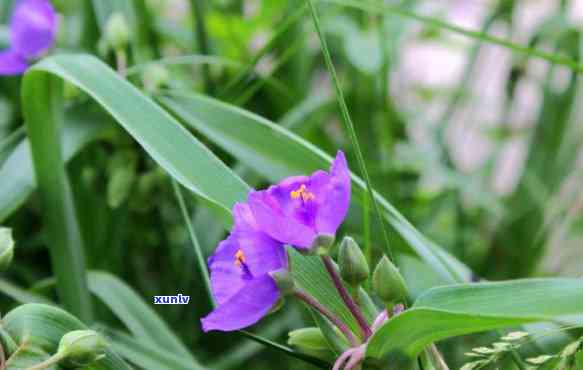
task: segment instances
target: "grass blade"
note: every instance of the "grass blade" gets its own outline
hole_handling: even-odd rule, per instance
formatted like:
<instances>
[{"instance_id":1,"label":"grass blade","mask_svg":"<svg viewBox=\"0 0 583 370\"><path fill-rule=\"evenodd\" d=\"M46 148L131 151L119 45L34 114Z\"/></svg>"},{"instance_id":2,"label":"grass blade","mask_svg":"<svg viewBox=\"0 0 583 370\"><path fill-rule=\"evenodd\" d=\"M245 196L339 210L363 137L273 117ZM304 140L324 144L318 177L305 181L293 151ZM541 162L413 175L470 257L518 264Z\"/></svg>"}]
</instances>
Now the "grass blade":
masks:
<instances>
[{"instance_id":1,"label":"grass blade","mask_svg":"<svg viewBox=\"0 0 583 370\"><path fill-rule=\"evenodd\" d=\"M39 76L29 72L25 76L22 92L22 102L36 177L39 185L44 223L47 233L52 265L57 281L57 290L65 308L83 321L89 323L92 319L92 308L86 281L84 250L82 238L74 206L72 192L63 161L61 138L63 108L61 100L62 86L47 75Z\"/></svg>"},{"instance_id":2,"label":"grass blade","mask_svg":"<svg viewBox=\"0 0 583 370\"><path fill-rule=\"evenodd\" d=\"M388 234L386 230L381 212L374 195L374 191L372 185L366 166L365 162L351 117L344 96L331 56L327 43L322 31L317 11L312 0L307 0L309 5L316 31L319 38L322 51L328 71L332 79L338 104L340 109L345 127L349 135L351 143L354 148L361 175L364 179L368 193L370 198L381 229L383 234L384 242L384 249L389 258L394 261L394 257L390 245Z\"/></svg>"},{"instance_id":3,"label":"grass blade","mask_svg":"<svg viewBox=\"0 0 583 370\"><path fill-rule=\"evenodd\" d=\"M184 223L187 228L190 240L193 246L197 262L206 292L211 303L214 306L210 280L210 279L208 274L204 256L192 224L180 186L173 178L172 181L172 186L180 208Z\"/></svg>"}]
</instances>

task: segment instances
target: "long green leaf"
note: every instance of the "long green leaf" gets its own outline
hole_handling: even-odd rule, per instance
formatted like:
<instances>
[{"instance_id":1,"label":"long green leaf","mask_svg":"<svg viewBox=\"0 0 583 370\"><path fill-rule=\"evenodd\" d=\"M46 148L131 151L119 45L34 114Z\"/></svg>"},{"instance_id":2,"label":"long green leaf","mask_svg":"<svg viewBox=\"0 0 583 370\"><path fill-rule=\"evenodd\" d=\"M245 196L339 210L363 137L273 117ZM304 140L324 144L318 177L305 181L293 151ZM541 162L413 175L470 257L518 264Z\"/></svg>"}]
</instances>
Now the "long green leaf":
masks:
<instances>
[{"instance_id":1,"label":"long green leaf","mask_svg":"<svg viewBox=\"0 0 583 370\"><path fill-rule=\"evenodd\" d=\"M241 161L271 181L277 181L284 177L304 173L308 173L330 166L331 157L315 146L287 130L255 114L202 95L172 91L158 99L162 104L179 117L188 125L193 127ZM388 201L377 193L374 194L387 220L395 230L422 259L446 281L452 283L469 279L469 270L460 262L426 238L409 223ZM354 193L358 199L362 199L366 191L365 183L358 177L353 175Z\"/></svg>"},{"instance_id":2,"label":"long green leaf","mask_svg":"<svg viewBox=\"0 0 583 370\"><path fill-rule=\"evenodd\" d=\"M583 279L527 279L504 282L457 285L431 289L420 297L411 308L404 313L391 319L373 335L367 348L367 357L381 358L394 351L401 351L414 357L429 344L435 341L461 335L541 321L572 322L575 317L583 314Z\"/></svg>"},{"instance_id":3,"label":"long green leaf","mask_svg":"<svg viewBox=\"0 0 583 370\"><path fill-rule=\"evenodd\" d=\"M237 200L244 199L249 187L173 118L132 85L120 77L111 69L94 57L86 55L59 55L46 59L33 67L27 74L25 85L34 85L36 80L44 79L47 74L54 75L75 85L88 94L106 110L146 151L156 162L185 187L215 206L226 212Z\"/></svg>"},{"instance_id":4,"label":"long green leaf","mask_svg":"<svg viewBox=\"0 0 583 370\"><path fill-rule=\"evenodd\" d=\"M84 249L82 237L75 210L72 191L67 175L63 158L61 132L63 124L62 87L58 80L52 79L47 74L39 74L33 70L26 73L22 86L22 103L34 166L37 181L39 185L43 219L48 241L52 266L57 280L57 291L66 309L85 322L92 322L92 307L86 284Z\"/></svg>"}]
</instances>

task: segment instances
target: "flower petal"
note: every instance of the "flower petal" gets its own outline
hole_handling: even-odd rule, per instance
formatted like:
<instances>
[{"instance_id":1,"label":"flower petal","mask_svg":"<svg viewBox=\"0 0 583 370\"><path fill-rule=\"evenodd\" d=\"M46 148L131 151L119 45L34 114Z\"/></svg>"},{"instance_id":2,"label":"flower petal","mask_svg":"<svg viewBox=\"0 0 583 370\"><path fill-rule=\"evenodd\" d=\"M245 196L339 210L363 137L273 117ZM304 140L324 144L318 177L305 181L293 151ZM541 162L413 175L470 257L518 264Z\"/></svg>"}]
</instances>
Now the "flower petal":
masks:
<instances>
[{"instance_id":1,"label":"flower petal","mask_svg":"<svg viewBox=\"0 0 583 370\"><path fill-rule=\"evenodd\" d=\"M253 276L259 276L267 273L273 271L288 267L287 258L287 254L283 244L275 240L259 229L252 212L247 204L236 204L234 208L235 222L235 226L232 232L240 248L243 252L245 257L247 267Z\"/></svg>"},{"instance_id":2,"label":"flower petal","mask_svg":"<svg viewBox=\"0 0 583 370\"><path fill-rule=\"evenodd\" d=\"M235 264L235 257L239 247L235 237L231 234L226 240L222 241L208 261L210 273L211 286L214 298L219 305L224 303L241 289L249 281L244 279L243 272L241 268Z\"/></svg>"},{"instance_id":3,"label":"flower petal","mask_svg":"<svg viewBox=\"0 0 583 370\"><path fill-rule=\"evenodd\" d=\"M227 331L239 330L254 324L266 315L275 304L279 298L280 294L275 282L269 275L264 275L252 280L247 284L236 294L226 302L220 305L206 317L201 320L203 331L207 332L212 330Z\"/></svg>"},{"instance_id":4,"label":"flower petal","mask_svg":"<svg viewBox=\"0 0 583 370\"><path fill-rule=\"evenodd\" d=\"M10 30L11 32L11 47L23 57L27 59L35 58L41 55L53 45L57 29L57 17L54 9L49 0L21 0L18 4L11 18Z\"/></svg>"},{"instance_id":5,"label":"flower petal","mask_svg":"<svg viewBox=\"0 0 583 370\"><path fill-rule=\"evenodd\" d=\"M318 233L335 234L338 228L345 218L350 204L351 188L350 175L345 157L342 151L338 151L336 158L333 163L330 172L331 177L330 181L326 187L326 193L320 203L320 206L316 218L316 228Z\"/></svg>"},{"instance_id":6,"label":"flower petal","mask_svg":"<svg viewBox=\"0 0 583 370\"><path fill-rule=\"evenodd\" d=\"M315 230L303 224L291 217L287 217L283 214L278 202L265 192L252 192L249 197L249 205L258 224L263 231L273 238L283 243L302 248L306 248L310 247L316 235Z\"/></svg>"},{"instance_id":7,"label":"flower petal","mask_svg":"<svg viewBox=\"0 0 583 370\"><path fill-rule=\"evenodd\" d=\"M24 73L28 67L26 61L15 52L12 50L6 50L1 52L0 53L0 75L15 75Z\"/></svg>"}]
</instances>

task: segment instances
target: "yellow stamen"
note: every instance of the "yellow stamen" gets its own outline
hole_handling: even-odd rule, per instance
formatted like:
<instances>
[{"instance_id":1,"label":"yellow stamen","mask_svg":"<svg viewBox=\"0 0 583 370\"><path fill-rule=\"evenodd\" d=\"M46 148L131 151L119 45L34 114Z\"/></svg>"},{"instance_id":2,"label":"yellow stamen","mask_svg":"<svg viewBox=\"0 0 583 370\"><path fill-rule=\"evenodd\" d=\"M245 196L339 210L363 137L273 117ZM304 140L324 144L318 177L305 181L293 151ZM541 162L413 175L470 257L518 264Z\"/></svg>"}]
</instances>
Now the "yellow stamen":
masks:
<instances>
[{"instance_id":1,"label":"yellow stamen","mask_svg":"<svg viewBox=\"0 0 583 370\"><path fill-rule=\"evenodd\" d=\"M244 253L240 248L236 253L235 256L235 262L234 262L237 267L241 267L246 261L246 257Z\"/></svg>"},{"instance_id":2,"label":"yellow stamen","mask_svg":"<svg viewBox=\"0 0 583 370\"><path fill-rule=\"evenodd\" d=\"M307 190L305 184L302 184L297 190L293 191L290 192L290 195L291 199L296 199L301 197L301 199L305 202L311 200L315 198L315 195Z\"/></svg>"}]
</instances>

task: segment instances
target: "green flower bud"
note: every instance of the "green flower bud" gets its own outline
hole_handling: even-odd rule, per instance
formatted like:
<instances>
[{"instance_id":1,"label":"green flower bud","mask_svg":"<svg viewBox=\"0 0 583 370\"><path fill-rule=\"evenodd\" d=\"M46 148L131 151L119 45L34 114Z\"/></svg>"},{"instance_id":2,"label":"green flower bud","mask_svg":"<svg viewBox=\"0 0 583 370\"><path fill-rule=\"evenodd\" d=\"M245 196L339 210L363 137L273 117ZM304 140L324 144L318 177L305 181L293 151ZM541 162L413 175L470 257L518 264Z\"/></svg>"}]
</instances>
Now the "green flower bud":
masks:
<instances>
[{"instance_id":1,"label":"green flower bud","mask_svg":"<svg viewBox=\"0 0 583 370\"><path fill-rule=\"evenodd\" d=\"M303 328L289 332L288 344L303 353L325 360L330 361L335 358L334 352L331 349L324 335L320 329L315 327L311 327L309 328Z\"/></svg>"},{"instance_id":2,"label":"green flower bud","mask_svg":"<svg viewBox=\"0 0 583 370\"><path fill-rule=\"evenodd\" d=\"M113 13L109 18L106 25L105 32L105 38L108 46L114 50L119 50L124 49L128 45L130 38L130 31L128 26L127 21L124 16L120 13Z\"/></svg>"},{"instance_id":3,"label":"green flower bud","mask_svg":"<svg viewBox=\"0 0 583 370\"><path fill-rule=\"evenodd\" d=\"M13 259L14 253L14 241L12 237L12 231L8 228L0 227L0 271L5 271L10 265Z\"/></svg>"},{"instance_id":4,"label":"green flower bud","mask_svg":"<svg viewBox=\"0 0 583 370\"><path fill-rule=\"evenodd\" d=\"M314 240L309 250L311 254L322 255L328 255L330 249L333 245L335 240L335 236L330 234L318 234Z\"/></svg>"},{"instance_id":5,"label":"green flower bud","mask_svg":"<svg viewBox=\"0 0 583 370\"><path fill-rule=\"evenodd\" d=\"M63 361L65 365L73 367L84 367L104 357L108 346L104 339L96 332L92 330L76 330L68 333L63 336L59 344L58 352L64 357Z\"/></svg>"},{"instance_id":6,"label":"green flower bud","mask_svg":"<svg viewBox=\"0 0 583 370\"><path fill-rule=\"evenodd\" d=\"M367 280L370 274L370 270L365 257L357 243L350 237L345 237L340 245L340 248L338 258L338 262L342 279L354 287L358 287L362 283Z\"/></svg>"},{"instance_id":7,"label":"green flower bud","mask_svg":"<svg viewBox=\"0 0 583 370\"><path fill-rule=\"evenodd\" d=\"M379 262L373 274L373 280L372 282L374 290L379 297L387 306L395 303L404 301L408 295L405 281L394 264L385 256L379 261Z\"/></svg>"},{"instance_id":8,"label":"green flower bud","mask_svg":"<svg viewBox=\"0 0 583 370\"><path fill-rule=\"evenodd\" d=\"M289 271L285 269L282 269L268 273L274 280L282 296L290 295L295 292L295 283Z\"/></svg>"}]
</instances>

